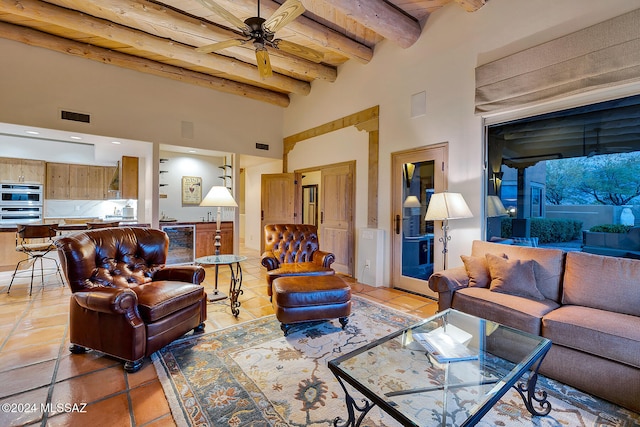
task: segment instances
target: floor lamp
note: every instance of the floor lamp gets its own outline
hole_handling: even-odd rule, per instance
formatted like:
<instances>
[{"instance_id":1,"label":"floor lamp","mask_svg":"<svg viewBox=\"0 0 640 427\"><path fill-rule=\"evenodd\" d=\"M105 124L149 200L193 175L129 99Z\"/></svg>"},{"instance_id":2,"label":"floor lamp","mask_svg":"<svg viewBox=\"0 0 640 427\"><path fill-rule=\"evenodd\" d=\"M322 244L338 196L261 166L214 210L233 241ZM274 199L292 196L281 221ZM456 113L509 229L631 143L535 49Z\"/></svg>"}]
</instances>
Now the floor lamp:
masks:
<instances>
[{"instance_id":1,"label":"floor lamp","mask_svg":"<svg viewBox=\"0 0 640 427\"><path fill-rule=\"evenodd\" d=\"M201 200L200 206L207 207L217 207L217 209L215 243L215 256L220 256L221 240L221 207L236 207L238 206L228 188L223 186L213 186L202 201ZM218 291L218 263L215 266L215 281L214 296L209 299L213 301L226 298L226 295Z\"/></svg>"},{"instance_id":2,"label":"floor lamp","mask_svg":"<svg viewBox=\"0 0 640 427\"><path fill-rule=\"evenodd\" d=\"M448 234L448 220L453 219L471 218L473 216L463 197L460 193L455 193L444 192L433 194L430 199L425 217L425 221L432 221L441 220L442 224L443 236L438 239L443 243L443 266L446 271L447 268L447 260L448 248L447 250L448 241L452 239Z\"/></svg>"}]
</instances>

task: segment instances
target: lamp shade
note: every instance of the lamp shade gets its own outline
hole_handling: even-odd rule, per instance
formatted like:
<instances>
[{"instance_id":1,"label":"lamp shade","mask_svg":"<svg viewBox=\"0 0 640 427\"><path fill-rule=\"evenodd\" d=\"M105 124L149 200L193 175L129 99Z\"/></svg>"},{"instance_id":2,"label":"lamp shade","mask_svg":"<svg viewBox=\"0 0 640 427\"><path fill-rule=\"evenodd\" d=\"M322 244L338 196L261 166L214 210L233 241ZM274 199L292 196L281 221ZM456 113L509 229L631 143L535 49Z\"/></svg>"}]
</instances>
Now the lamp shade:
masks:
<instances>
[{"instance_id":1,"label":"lamp shade","mask_svg":"<svg viewBox=\"0 0 640 427\"><path fill-rule=\"evenodd\" d=\"M404 208L420 208L421 206L420 200L415 196L410 195L409 197L408 195L403 204Z\"/></svg>"},{"instance_id":2,"label":"lamp shade","mask_svg":"<svg viewBox=\"0 0 640 427\"><path fill-rule=\"evenodd\" d=\"M221 186L213 186L201 202L199 206L226 207L236 207L238 206L227 187Z\"/></svg>"},{"instance_id":3,"label":"lamp shade","mask_svg":"<svg viewBox=\"0 0 640 427\"><path fill-rule=\"evenodd\" d=\"M504 216L508 214L501 200L498 196L494 195L487 196L487 217L493 217Z\"/></svg>"},{"instance_id":4,"label":"lamp shade","mask_svg":"<svg viewBox=\"0 0 640 427\"><path fill-rule=\"evenodd\" d=\"M445 192L441 193L434 193L431 197L425 217L426 221L455 219L464 218L469 218L473 217L472 213L460 193L454 193Z\"/></svg>"}]
</instances>

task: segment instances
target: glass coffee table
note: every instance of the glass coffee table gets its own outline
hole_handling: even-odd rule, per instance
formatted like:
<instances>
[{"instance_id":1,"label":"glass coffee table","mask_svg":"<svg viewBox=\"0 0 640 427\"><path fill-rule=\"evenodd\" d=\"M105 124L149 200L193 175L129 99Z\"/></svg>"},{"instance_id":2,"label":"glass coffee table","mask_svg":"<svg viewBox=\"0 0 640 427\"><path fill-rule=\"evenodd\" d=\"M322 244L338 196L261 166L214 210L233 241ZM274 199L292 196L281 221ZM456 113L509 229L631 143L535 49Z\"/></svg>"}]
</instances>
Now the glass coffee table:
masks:
<instances>
[{"instance_id":1,"label":"glass coffee table","mask_svg":"<svg viewBox=\"0 0 640 427\"><path fill-rule=\"evenodd\" d=\"M528 410L535 415L544 416L550 412L551 406L544 391L536 393L538 370L551 345L551 340L524 332L490 321L449 309L328 362L329 367L346 393L347 419L335 418L334 427L359 426L368 412L376 405L405 426L470 426L476 424L512 386L520 394ZM355 389L355 395L363 395L355 397L348 391Z\"/></svg>"}]
</instances>

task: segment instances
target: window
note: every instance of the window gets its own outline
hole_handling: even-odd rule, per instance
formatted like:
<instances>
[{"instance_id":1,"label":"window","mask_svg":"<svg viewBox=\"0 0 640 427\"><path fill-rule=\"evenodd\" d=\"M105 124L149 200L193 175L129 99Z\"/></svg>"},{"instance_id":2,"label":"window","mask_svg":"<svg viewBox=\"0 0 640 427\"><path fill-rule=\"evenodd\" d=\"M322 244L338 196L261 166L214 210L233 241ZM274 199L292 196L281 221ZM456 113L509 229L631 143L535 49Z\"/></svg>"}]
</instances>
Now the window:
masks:
<instances>
[{"instance_id":1,"label":"window","mask_svg":"<svg viewBox=\"0 0 640 427\"><path fill-rule=\"evenodd\" d=\"M591 226L601 224L619 224L622 210L628 207L636 218L640 218L640 95L628 97L487 126L487 197L496 196L505 208L486 213L494 223L492 227L487 226L487 239L494 238L496 217L504 226L497 228L501 234L511 233L509 222L514 219L527 223L526 228L518 227L518 232L531 235L512 237L533 237L539 230L531 230L532 219L567 219L581 222L581 230L588 230Z\"/></svg>"}]
</instances>

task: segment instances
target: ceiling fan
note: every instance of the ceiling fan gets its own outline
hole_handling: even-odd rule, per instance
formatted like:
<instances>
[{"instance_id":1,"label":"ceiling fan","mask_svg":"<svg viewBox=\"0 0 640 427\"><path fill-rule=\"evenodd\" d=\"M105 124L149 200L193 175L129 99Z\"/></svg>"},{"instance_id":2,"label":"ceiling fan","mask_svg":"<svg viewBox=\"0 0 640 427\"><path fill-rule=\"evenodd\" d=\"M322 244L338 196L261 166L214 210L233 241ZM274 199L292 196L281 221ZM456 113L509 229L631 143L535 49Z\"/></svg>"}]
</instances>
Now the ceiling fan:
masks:
<instances>
[{"instance_id":1,"label":"ceiling fan","mask_svg":"<svg viewBox=\"0 0 640 427\"><path fill-rule=\"evenodd\" d=\"M323 54L307 47L281 39L275 38L275 33L303 13L305 9L300 0L286 0L269 19L260 18L260 0L257 4L257 16L248 18L243 21L212 0L198 0L202 4L239 29L245 38L228 40L200 47L195 50L202 53L209 53L230 47L239 46L252 42L255 49L257 64L260 76L266 78L272 76L272 70L267 47L281 50L319 64L323 58Z\"/></svg>"}]
</instances>

